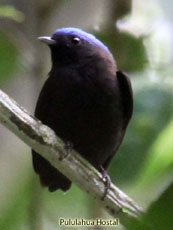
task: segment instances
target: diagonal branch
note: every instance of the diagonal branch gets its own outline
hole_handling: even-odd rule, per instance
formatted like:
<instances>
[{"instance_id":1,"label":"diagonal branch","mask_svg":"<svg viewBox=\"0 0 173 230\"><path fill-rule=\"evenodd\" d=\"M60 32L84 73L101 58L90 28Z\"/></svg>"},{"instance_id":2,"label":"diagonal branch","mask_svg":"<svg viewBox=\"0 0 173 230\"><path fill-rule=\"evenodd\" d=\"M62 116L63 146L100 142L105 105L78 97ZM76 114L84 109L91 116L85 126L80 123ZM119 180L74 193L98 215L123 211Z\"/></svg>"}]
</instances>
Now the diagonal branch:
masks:
<instances>
[{"instance_id":1,"label":"diagonal branch","mask_svg":"<svg viewBox=\"0 0 173 230\"><path fill-rule=\"evenodd\" d=\"M10 130L28 145L46 159L56 168L65 175L78 186L85 191L97 199L100 200L100 204L105 207L110 214L114 217L118 217L122 224L126 225L129 221L134 219L139 220L139 218L142 213L141 208L130 198L114 185L112 184L103 202L101 199L104 195L105 189L105 182L100 173L90 164L77 153L78 152L73 151L68 157L64 158L65 154L64 145L63 141L55 135L54 131L48 127L44 125L38 120L27 113L27 111L20 106L6 94L0 90L0 122Z\"/></svg>"}]
</instances>

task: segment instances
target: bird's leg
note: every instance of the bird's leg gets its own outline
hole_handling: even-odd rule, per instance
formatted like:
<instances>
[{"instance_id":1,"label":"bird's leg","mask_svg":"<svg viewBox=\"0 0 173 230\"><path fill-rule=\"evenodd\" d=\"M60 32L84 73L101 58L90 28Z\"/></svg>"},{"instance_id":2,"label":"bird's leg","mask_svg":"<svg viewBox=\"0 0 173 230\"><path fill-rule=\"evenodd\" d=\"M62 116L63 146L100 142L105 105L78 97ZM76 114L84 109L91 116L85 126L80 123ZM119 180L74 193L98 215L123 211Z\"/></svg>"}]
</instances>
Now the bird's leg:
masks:
<instances>
[{"instance_id":1,"label":"bird's leg","mask_svg":"<svg viewBox=\"0 0 173 230\"><path fill-rule=\"evenodd\" d=\"M111 180L110 177L107 172L103 167L102 165L99 165L100 171L102 174L104 180L105 178L105 191L103 197L102 196L101 200L105 200L104 199L107 194L109 188L110 189Z\"/></svg>"},{"instance_id":2,"label":"bird's leg","mask_svg":"<svg viewBox=\"0 0 173 230\"><path fill-rule=\"evenodd\" d=\"M64 146L65 152L64 156L59 159L59 160L63 160L64 159L70 155L73 148L73 146L72 142L68 141L65 141L65 145Z\"/></svg>"}]
</instances>

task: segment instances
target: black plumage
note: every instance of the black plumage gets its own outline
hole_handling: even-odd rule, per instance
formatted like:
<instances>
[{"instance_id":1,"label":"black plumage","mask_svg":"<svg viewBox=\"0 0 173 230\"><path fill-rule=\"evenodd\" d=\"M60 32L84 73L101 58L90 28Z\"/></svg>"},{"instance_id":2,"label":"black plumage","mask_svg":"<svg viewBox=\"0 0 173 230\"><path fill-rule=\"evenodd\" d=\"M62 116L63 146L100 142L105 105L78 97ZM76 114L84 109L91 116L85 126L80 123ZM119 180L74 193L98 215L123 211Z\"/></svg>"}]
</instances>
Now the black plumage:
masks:
<instances>
[{"instance_id":1,"label":"black plumage","mask_svg":"<svg viewBox=\"0 0 173 230\"><path fill-rule=\"evenodd\" d=\"M65 28L57 30L51 37L40 37L39 39L49 45L51 51L52 63L52 67L49 76L42 89L36 107L35 116L55 131L56 134L66 142L72 143L74 149L76 150L86 159L101 172L103 168L107 169L112 158L115 154L124 136L126 128L131 117L133 108L133 101L131 85L127 75L117 69L114 59L107 47L92 35L76 28ZM71 185L71 181L55 169L50 163L33 150L33 163L35 171L39 174L42 185L48 186L50 191L54 191L59 188L65 191L69 189Z\"/></svg>"}]
</instances>

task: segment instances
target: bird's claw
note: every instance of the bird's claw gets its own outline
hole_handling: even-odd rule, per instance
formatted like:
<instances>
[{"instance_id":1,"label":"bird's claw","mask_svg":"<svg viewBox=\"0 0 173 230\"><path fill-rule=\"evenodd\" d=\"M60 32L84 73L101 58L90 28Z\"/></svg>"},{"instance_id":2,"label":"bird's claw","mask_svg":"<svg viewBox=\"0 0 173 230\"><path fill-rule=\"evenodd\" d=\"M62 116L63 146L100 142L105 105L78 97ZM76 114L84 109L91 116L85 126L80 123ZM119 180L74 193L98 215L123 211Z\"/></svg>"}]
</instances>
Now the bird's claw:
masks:
<instances>
[{"instance_id":1,"label":"bird's claw","mask_svg":"<svg viewBox=\"0 0 173 230\"><path fill-rule=\"evenodd\" d=\"M109 189L110 189L111 181L110 177L105 169L101 166L100 167L101 171L105 184L105 191L102 198L101 197L101 201L102 199L103 201L106 196Z\"/></svg>"},{"instance_id":2,"label":"bird's claw","mask_svg":"<svg viewBox=\"0 0 173 230\"><path fill-rule=\"evenodd\" d=\"M64 156L59 159L60 160L62 160L66 158L70 155L73 148L73 146L72 142L68 141L66 141L64 146L65 152Z\"/></svg>"}]
</instances>

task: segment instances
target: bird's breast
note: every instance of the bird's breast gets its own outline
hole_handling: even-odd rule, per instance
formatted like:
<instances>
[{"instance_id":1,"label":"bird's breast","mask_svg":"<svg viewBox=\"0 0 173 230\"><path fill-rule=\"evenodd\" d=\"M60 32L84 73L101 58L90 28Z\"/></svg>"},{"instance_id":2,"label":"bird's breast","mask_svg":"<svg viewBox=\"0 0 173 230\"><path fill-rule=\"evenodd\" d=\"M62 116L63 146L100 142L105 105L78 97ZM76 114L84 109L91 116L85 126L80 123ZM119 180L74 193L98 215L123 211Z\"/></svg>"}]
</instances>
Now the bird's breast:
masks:
<instances>
[{"instance_id":1,"label":"bird's breast","mask_svg":"<svg viewBox=\"0 0 173 230\"><path fill-rule=\"evenodd\" d=\"M75 149L88 159L94 155L104 159L100 161L104 161L108 154L112 154L114 147L120 142L122 134L122 119L120 97L119 91L116 87L116 82L112 82L112 78L109 84L104 82L106 78L103 78L103 83L100 78L97 82L96 77L89 78L89 76L79 76L72 73L69 77L65 76L57 77L54 83L54 99L49 108L49 113L51 118L49 124L61 138L72 142ZM112 87L114 83L114 94ZM94 78L94 81L91 80Z\"/></svg>"}]
</instances>

